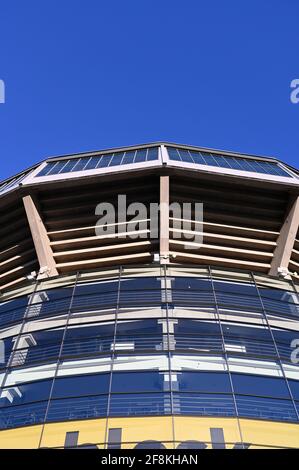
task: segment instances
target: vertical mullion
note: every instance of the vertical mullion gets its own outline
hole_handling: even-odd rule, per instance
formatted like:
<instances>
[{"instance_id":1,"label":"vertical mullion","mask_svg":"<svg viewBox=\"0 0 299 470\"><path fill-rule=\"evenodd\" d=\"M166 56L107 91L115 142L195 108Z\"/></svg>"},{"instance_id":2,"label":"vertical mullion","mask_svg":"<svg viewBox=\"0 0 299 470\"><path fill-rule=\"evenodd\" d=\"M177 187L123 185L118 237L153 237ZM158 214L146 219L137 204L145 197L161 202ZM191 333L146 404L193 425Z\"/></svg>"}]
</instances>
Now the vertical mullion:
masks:
<instances>
[{"instance_id":1,"label":"vertical mullion","mask_svg":"<svg viewBox=\"0 0 299 470\"><path fill-rule=\"evenodd\" d=\"M59 367L62 361L62 355L65 337L67 332L67 329L72 311L72 307L74 299L76 289L79 275L79 272L76 272L76 278L74 284L70 301L69 308L65 324L62 338L58 356L57 363L52 381L51 387L49 395L48 402L45 414L39 443L38 448L41 446L45 427L53 393L55 382L59 371Z\"/></svg>"},{"instance_id":2,"label":"vertical mullion","mask_svg":"<svg viewBox=\"0 0 299 470\"><path fill-rule=\"evenodd\" d=\"M163 271L162 272L164 278L165 294L164 292L166 303L166 322L167 340L168 352L167 350L168 360L169 387L170 399L171 410L172 428L173 446L174 448L175 440L175 435L174 412L174 404L173 395L172 378L171 355L170 339L169 326L169 308L168 301L169 297L168 296L167 277L168 273L167 272L167 266L164 264L162 264L161 267ZM162 295L163 297L163 292Z\"/></svg>"},{"instance_id":3,"label":"vertical mullion","mask_svg":"<svg viewBox=\"0 0 299 470\"><path fill-rule=\"evenodd\" d=\"M299 415L293 395L287 378L284 370L281 358L277 344L269 322L268 318L262 297L261 295L253 272L251 272L251 276L253 280L259 299L262 307L263 315L267 325L269 331L276 351L278 362L278 364L281 370L283 377L285 380L291 399L295 412L298 422L299 420Z\"/></svg>"},{"instance_id":4,"label":"vertical mullion","mask_svg":"<svg viewBox=\"0 0 299 470\"><path fill-rule=\"evenodd\" d=\"M115 348L117 332L117 324L119 308L120 299L120 295L122 275L123 268L121 265L119 268L118 288L116 305L115 318L113 338L113 348L111 356L111 360L110 373L109 383L108 396L106 416L106 421L104 441L104 449L108 449L108 444L107 440L108 436L108 429L110 412L111 396L112 385L113 375L113 370L115 355Z\"/></svg>"},{"instance_id":5,"label":"vertical mullion","mask_svg":"<svg viewBox=\"0 0 299 470\"><path fill-rule=\"evenodd\" d=\"M32 294L30 294L30 298L29 302L26 307L25 310L21 324L21 326L20 330L17 334L17 338L15 343L14 348L11 352L5 371L5 372L0 388L1 391L5 386L7 380L8 374L9 376L11 366L15 353L18 349L18 346L22 336L26 322L28 312L33 301L34 296L37 290L38 285L38 281L36 279L35 282L34 288Z\"/></svg>"},{"instance_id":6,"label":"vertical mullion","mask_svg":"<svg viewBox=\"0 0 299 470\"><path fill-rule=\"evenodd\" d=\"M243 438L238 409L233 382L229 365L228 356L225 345L225 341L224 336L222 324L219 311L218 301L216 293L214 284L212 271L210 266L208 266L209 275L211 283L212 289L215 305L216 313L219 324L221 336L222 345L224 357L228 373L231 388L233 399L236 417L241 441L242 448L244 449L244 442Z\"/></svg>"}]
</instances>

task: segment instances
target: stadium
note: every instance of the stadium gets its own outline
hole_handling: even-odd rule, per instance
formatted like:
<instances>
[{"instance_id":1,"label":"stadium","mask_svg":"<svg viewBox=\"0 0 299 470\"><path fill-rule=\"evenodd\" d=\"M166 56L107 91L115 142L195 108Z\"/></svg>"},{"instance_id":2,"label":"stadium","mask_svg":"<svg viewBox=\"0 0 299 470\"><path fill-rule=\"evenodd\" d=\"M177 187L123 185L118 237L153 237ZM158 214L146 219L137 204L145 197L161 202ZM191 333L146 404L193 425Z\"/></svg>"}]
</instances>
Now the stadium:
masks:
<instances>
[{"instance_id":1,"label":"stadium","mask_svg":"<svg viewBox=\"0 0 299 470\"><path fill-rule=\"evenodd\" d=\"M220 449L297 448L299 441L299 273L299 171L275 158L250 155L165 142L146 144L49 158L0 184L0 337L1 341L0 448L201 449ZM102 226L97 207L102 203L116 208L116 218ZM171 204L202 206L202 216L199 221L193 208L188 215L168 209ZM132 209L125 220L117 202L122 194ZM146 209L141 220L133 219L137 203ZM158 219L153 221L151 208L160 206Z\"/></svg>"}]
</instances>

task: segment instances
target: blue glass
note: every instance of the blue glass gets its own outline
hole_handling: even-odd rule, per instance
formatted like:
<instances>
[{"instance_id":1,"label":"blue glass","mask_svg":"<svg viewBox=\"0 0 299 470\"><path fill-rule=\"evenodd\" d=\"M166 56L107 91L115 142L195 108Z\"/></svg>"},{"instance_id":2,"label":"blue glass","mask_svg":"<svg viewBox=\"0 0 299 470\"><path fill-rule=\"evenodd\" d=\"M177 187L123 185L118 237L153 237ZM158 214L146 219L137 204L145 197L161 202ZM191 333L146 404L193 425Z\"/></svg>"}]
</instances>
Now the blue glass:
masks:
<instances>
[{"instance_id":1,"label":"blue glass","mask_svg":"<svg viewBox=\"0 0 299 470\"><path fill-rule=\"evenodd\" d=\"M88 162L90 158L82 158L78 160L76 165L73 167L72 172L79 171L85 170L84 169ZM64 168L62 171L63 174L64 170Z\"/></svg>"},{"instance_id":2,"label":"blue glass","mask_svg":"<svg viewBox=\"0 0 299 470\"><path fill-rule=\"evenodd\" d=\"M212 285L210 280L208 279L199 278L193 277L185 277L181 276L183 277L177 277L173 279L171 279L171 283L172 289L177 290L186 290L191 293L192 291L197 290L203 290L212 291Z\"/></svg>"},{"instance_id":3,"label":"blue glass","mask_svg":"<svg viewBox=\"0 0 299 470\"><path fill-rule=\"evenodd\" d=\"M22 320L27 310L28 298L26 297L20 297L20 298L0 304L0 326L4 325L17 322Z\"/></svg>"},{"instance_id":4,"label":"blue glass","mask_svg":"<svg viewBox=\"0 0 299 470\"><path fill-rule=\"evenodd\" d=\"M14 406L7 408L0 408L0 429L7 429L11 428L38 424L43 422L45 415L48 401L43 402L35 403L19 406Z\"/></svg>"},{"instance_id":5,"label":"blue glass","mask_svg":"<svg viewBox=\"0 0 299 470\"><path fill-rule=\"evenodd\" d=\"M51 400L46 421L50 422L53 421L61 421L81 419L89 419L106 416L107 414L108 397L104 395L105 396L92 396L73 398L59 399Z\"/></svg>"},{"instance_id":6,"label":"blue glass","mask_svg":"<svg viewBox=\"0 0 299 470\"><path fill-rule=\"evenodd\" d=\"M97 168L99 168L108 167L110 163L112 158L113 158L113 154L104 154L100 162L98 163Z\"/></svg>"},{"instance_id":7,"label":"blue glass","mask_svg":"<svg viewBox=\"0 0 299 470\"><path fill-rule=\"evenodd\" d=\"M37 176L46 176L53 168L56 164L58 162L54 161L56 162L51 162L47 163L43 169L39 172Z\"/></svg>"},{"instance_id":8,"label":"blue glass","mask_svg":"<svg viewBox=\"0 0 299 470\"><path fill-rule=\"evenodd\" d=\"M24 366L27 366L33 363L47 363L51 362L52 363L58 359L60 351L61 346L60 342L55 344L44 344L33 346L27 349L27 348L23 350L25 359ZM21 352L22 354L22 349Z\"/></svg>"},{"instance_id":9,"label":"blue glass","mask_svg":"<svg viewBox=\"0 0 299 470\"><path fill-rule=\"evenodd\" d=\"M131 335L151 335L160 336L162 332L162 325L159 319L144 319L140 320L136 320L118 321L117 326L117 336L121 337Z\"/></svg>"},{"instance_id":10,"label":"blue glass","mask_svg":"<svg viewBox=\"0 0 299 470\"><path fill-rule=\"evenodd\" d=\"M181 158L177 149L170 147L168 149L168 153L171 160L181 161Z\"/></svg>"},{"instance_id":11,"label":"blue glass","mask_svg":"<svg viewBox=\"0 0 299 470\"><path fill-rule=\"evenodd\" d=\"M76 287L75 295L73 299L72 307L72 311L90 311L99 309L104 308L115 307L117 302L118 294L118 281L112 281L110 282L102 282L91 284L81 284Z\"/></svg>"},{"instance_id":12,"label":"blue glass","mask_svg":"<svg viewBox=\"0 0 299 470\"><path fill-rule=\"evenodd\" d=\"M268 397L277 398L283 398L290 399L290 396L286 382L284 379L254 375L237 374L233 373L232 377L235 393L248 395L252 395Z\"/></svg>"},{"instance_id":13,"label":"blue glass","mask_svg":"<svg viewBox=\"0 0 299 470\"><path fill-rule=\"evenodd\" d=\"M151 392L162 392L164 385L164 374L157 372L114 372L112 376L112 393L128 393Z\"/></svg>"},{"instance_id":14,"label":"blue glass","mask_svg":"<svg viewBox=\"0 0 299 470\"><path fill-rule=\"evenodd\" d=\"M233 168L232 164L231 159L227 159L223 156L220 157L219 158L219 162L220 162L222 163L218 166L220 166L224 168L228 168L232 169ZM221 161L220 159L221 157Z\"/></svg>"},{"instance_id":15,"label":"blue glass","mask_svg":"<svg viewBox=\"0 0 299 470\"><path fill-rule=\"evenodd\" d=\"M198 151L193 150L189 152L188 150L171 147L167 147L170 160L191 162L192 160L196 164L235 169L239 171L247 171L287 177L291 177L291 175L277 164L273 162L258 160L251 158L246 159L241 157L226 156L210 152Z\"/></svg>"},{"instance_id":16,"label":"blue glass","mask_svg":"<svg viewBox=\"0 0 299 470\"><path fill-rule=\"evenodd\" d=\"M78 162L78 159L71 159L73 160L69 160L63 168L63 173L71 172L75 166ZM52 174L57 174L55 170L56 166L51 173ZM36 176L40 176L40 174L39 174Z\"/></svg>"},{"instance_id":17,"label":"blue glass","mask_svg":"<svg viewBox=\"0 0 299 470\"><path fill-rule=\"evenodd\" d=\"M126 151L123 159L122 164L132 164L134 162L135 154L137 152L133 151L128 151L127 153Z\"/></svg>"},{"instance_id":18,"label":"blue glass","mask_svg":"<svg viewBox=\"0 0 299 470\"><path fill-rule=\"evenodd\" d=\"M159 159L158 158L158 147L153 147L155 148L149 148L148 150L147 157L147 161L151 161Z\"/></svg>"},{"instance_id":19,"label":"blue glass","mask_svg":"<svg viewBox=\"0 0 299 470\"><path fill-rule=\"evenodd\" d=\"M69 341L64 342L62 354L63 358L70 358L71 360L79 357L83 358L84 357L90 356L96 357L100 355L110 356L113 344L113 337L103 337L101 336L99 337L83 338L75 340Z\"/></svg>"},{"instance_id":20,"label":"blue glass","mask_svg":"<svg viewBox=\"0 0 299 470\"><path fill-rule=\"evenodd\" d=\"M218 166L218 161L212 154L205 152L201 152L201 154L205 161L207 165L214 166Z\"/></svg>"},{"instance_id":21,"label":"blue glass","mask_svg":"<svg viewBox=\"0 0 299 470\"><path fill-rule=\"evenodd\" d=\"M104 323L96 324L79 325L69 326L66 333L65 341L73 342L79 340L91 338L103 338L107 337L113 339L115 328L115 322L108 323L102 322Z\"/></svg>"},{"instance_id":22,"label":"blue glass","mask_svg":"<svg viewBox=\"0 0 299 470\"><path fill-rule=\"evenodd\" d=\"M179 372L177 373L178 389L181 392L193 392L226 393L231 393L231 388L228 374L220 372Z\"/></svg>"},{"instance_id":23,"label":"blue glass","mask_svg":"<svg viewBox=\"0 0 299 470\"><path fill-rule=\"evenodd\" d=\"M1 392L0 404L0 408L4 408L19 405L26 403L41 401L46 400L49 398L52 382L52 380L45 380L43 381L31 382L20 384L16 384L15 386L3 388ZM10 395L10 399L6 398Z\"/></svg>"},{"instance_id":24,"label":"blue glass","mask_svg":"<svg viewBox=\"0 0 299 470\"><path fill-rule=\"evenodd\" d=\"M135 157L134 163L142 162L146 161L146 157L147 151L146 149L140 149L138 150L137 151Z\"/></svg>"},{"instance_id":25,"label":"blue glass","mask_svg":"<svg viewBox=\"0 0 299 470\"><path fill-rule=\"evenodd\" d=\"M96 157L92 157L87 164L84 169L85 170L93 169L97 168L97 166L101 160L102 158L102 156L98 156Z\"/></svg>"},{"instance_id":26,"label":"blue glass","mask_svg":"<svg viewBox=\"0 0 299 470\"><path fill-rule=\"evenodd\" d=\"M44 168L36 175L37 177L42 176L53 175L63 173L82 171L94 169L103 168L110 166L117 166L125 164L139 163L141 162L157 160L158 158L158 147L150 147L149 149L145 148L144 149L132 150L125 152L117 152L113 154L104 154L91 157L75 157L68 160L66 159L60 161L48 162Z\"/></svg>"},{"instance_id":27,"label":"blue glass","mask_svg":"<svg viewBox=\"0 0 299 470\"><path fill-rule=\"evenodd\" d=\"M212 336L219 335L220 337L221 333L220 326L218 322L206 321L201 320L181 319L177 319L174 325L175 336L184 335L195 335L193 336L202 335L214 335Z\"/></svg>"},{"instance_id":28,"label":"blue glass","mask_svg":"<svg viewBox=\"0 0 299 470\"><path fill-rule=\"evenodd\" d=\"M193 163L193 160L188 150L186 150L180 149L179 151L182 161L186 162Z\"/></svg>"},{"instance_id":29,"label":"blue glass","mask_svg":"<svg viewBox=\"0 0 299 470\"><path fill-rule=\"evenodd\" d=\"M293 396L294 400L299 400L299 381L297 380L288 380L289 385Z\"/></svg>"},{"instance_id":30,"label":"blue glass","mask_svg":"<svg viewBox=\"0 0 299 470\"><path fill-rule=\"evenodd\" d=\"M175 393L173 396L173 413L179 415L209 416L235 416L236 414L232 395L220 394L203 394L193 393L195 394L187 393Z\"/></svg>"},{"instance_id":31,"label":"blue glass","mask_svg":"<svg viewBox=\"0 0 299 470\"><path fill-rule=\"evenodd\" d=\"M256 418L268 420L280 421L298 421L296 413L293 404L290 400L281 400L277 399L245 396L236 395L237 406L239 415L245 417Z\"/></svg>"},{"instance_id":32,"label":"blue glass","mask_svg":"<svg viewBox=\"0 0 299 470\"><path fill-rule=\"evenodd\" d=\"M192 157L194 163L199 164L203 164L205 165L206 163L203 157L200 153L201 152L190 151L190 153Z\"/></svg>"},{"instance_id":33,"label":"blue glass","mask_svg":"<svg viewBox=\"0 0 299 470\"><path fill-rule=\"evenodd\" d=\"M108 166L113 166L120 165L122 162L122 158L123 160L124 153L115 153L113 156L113 157L110 162L110 165Z\"/></svg>"},{"instance_id":34,"label":"blue glass","mask_svg":"<svg viewBox=\"0 0 299 470\"><path fill-rule=\"evenodd\" d=\"M147 394L112 394L111 397L109 413L110 416L138 416L171 414L171 401L170 394L163 393Z\"/></svg>"},{"instance_id":35,"label":"blue glass","mask_svg":"<svg viewBox=\"0 0 299 470\"><path fill-rule=\"evenodd\" d=\"M55 379L53 391L52 398L65 398L79 396L96 395L105 394L109 392L109 387L110 375L105 373L106 374L93 374L95 375L84 374L80 376L63 377L59 377Z\"/></svg>"}]
</instances>

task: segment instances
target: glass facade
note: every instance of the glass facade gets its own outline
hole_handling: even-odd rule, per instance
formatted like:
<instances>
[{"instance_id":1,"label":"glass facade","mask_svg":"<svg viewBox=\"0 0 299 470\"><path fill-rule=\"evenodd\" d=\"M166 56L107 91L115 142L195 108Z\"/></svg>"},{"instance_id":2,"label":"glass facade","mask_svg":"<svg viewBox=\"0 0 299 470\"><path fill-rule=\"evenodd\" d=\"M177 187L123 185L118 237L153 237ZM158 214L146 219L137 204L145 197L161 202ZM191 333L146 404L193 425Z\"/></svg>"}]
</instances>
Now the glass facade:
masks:
<instances>
[{"instance_id":1,"label":"glass facade","mask_svg":"<svg viewBox=\"0 0 299 470\"><path fill-rule=\"evenodd\" d=\"M13 189L17 188L22 181L30 174L30 171L27 171L12 178L11 178L0 185L0 195L1 195Z\"/></svg>"},{"instance_id":2,"label":"glass facade","mask_svg":"<svg viewBox=\"0 0 299 470\"><path fill-rule=\"evenodd\" d=\"M46 164L46 165L36 176L40 177L41 176L55 175L59 174L97 169L115 166L147 162L155 160L158 160L159 152L159 147L149 147L151 148L146 148L134 150L130 150L125 152L117 152L109 154L100 154L95 156L83 157L51 161Z\"/></svg>"},{"instance_id":3,"label":"glass facade","mask_svg":"<svg viewBox=\"0 0 299 470\"><path fill-rule=\"evenodd\" d=\"M64 442L49 443L49 426L65 424L64 438L69 432L80 430L79 422L98 420L103 428L101 436L99 429L89 440L90 444L104 447L119 446L112 430L121 429L120 421L128 418L137 435L124 440L132 446L138 446L138 419L165 422L168 434L160 440L163 446L191 446L186 434L180 437L182 420L209 419L218 423L209 429L219 429L219 422L234 426L236 437L226 440L226 445L249 447L246 437L248 422L283 426L292 425L299 430L299 366L292 358L292 341L299 337L299 302L297 286L292 283L250 273L237 273L213 268L157 267L116 268L99 274L78 273L76 278L59 278L59 282L40 281L35 284L29 294L8 300L0 305L1 336L6 354L1 365L0 420L1 433L26 426L37 430L36 447L64 446ZM203 442L216 445L214 431ZM263 438L254 445L263 445Z\"/></svg>"},{"instance_id":4,"label":"glass facade","mask_svg":"<svg viewBox=\"0 0 299 470\"><path fill-rule=\"evenodd\" d=\"M171 147L167 147L168 153L171 160L202 165L238 170L257 173L287 177L293 176L282 168L277 163L255 159L251 159L242 157L236 157L209 152L191 150Z\"/></svg>"}]
</instances>

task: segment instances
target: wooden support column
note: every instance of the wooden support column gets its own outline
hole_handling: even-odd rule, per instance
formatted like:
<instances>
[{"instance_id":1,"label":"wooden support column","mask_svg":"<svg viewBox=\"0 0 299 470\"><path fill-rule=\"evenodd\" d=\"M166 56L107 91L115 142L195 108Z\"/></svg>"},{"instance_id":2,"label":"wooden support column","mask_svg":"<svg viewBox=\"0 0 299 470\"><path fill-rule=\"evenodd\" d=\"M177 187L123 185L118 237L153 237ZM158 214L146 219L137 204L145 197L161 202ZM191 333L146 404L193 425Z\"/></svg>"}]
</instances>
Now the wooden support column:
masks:
<instances>
[{"instance_id":1,"label":"wooden support column","mask_svg":"<svg viewBox=\"0 0 299 470\"><path fill-rule=\"evenodd\" d=\"M277 240L277 246L275 250L269 274L274 276L278 275L278 269L283 268L288 269L289 264L296 237L298 231L299 223L299 197L296 196L291 198L287 214L287 215Z\"/></svg>"},{"instance_id":2,"label":"wooden support column","mask_svg":"<svg viewBox=\"0 0 299 470\"><path fill-rule=\"evenodd\" d=\"M40 267L40 278L58 275L56 264L50 244L50 241L45 227L39 212L37 202L29 195L22 198L25 209L29 225L35 248Z\"/></svg>"},{"instance_id":3,"label":"wooden support column","mask_svg":"<svg viewBox=\"0 0 299 470\"><path fill-rule=\"evenodd\" d=\"M169 264L169 203L170 199L169 194L169 176L160 176L160 260L161 264Z\"/></svg>"}]
</instances>

